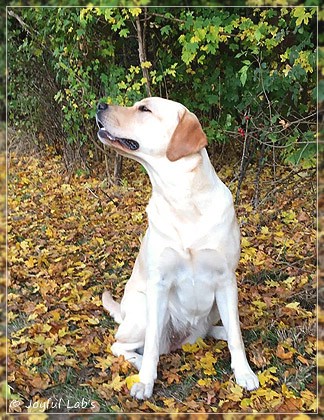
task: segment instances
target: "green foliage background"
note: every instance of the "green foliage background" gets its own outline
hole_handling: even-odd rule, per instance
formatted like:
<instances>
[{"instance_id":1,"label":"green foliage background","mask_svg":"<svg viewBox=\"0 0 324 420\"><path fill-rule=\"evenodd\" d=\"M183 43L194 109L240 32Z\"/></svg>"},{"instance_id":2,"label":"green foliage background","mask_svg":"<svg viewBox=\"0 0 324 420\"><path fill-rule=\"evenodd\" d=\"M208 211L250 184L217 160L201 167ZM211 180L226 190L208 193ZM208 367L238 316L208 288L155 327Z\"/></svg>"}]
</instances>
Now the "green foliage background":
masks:
<instances>
[{"instance_id":1,"label":"green foliage background","mask_svg":"<svg viewBox=\"0 0 324 420\"><path fill-rule=\"evenodd\" d=\"M178 7L88 7L14 7L8 10L8 85L9 125L28 132L42 148L45 143L54 144L59 151L67 145L85 145L90 150L96 130L94 119L96 103L100 100L128 105L146 95L146 87L149 80L152 95L166 97L183 103L199 117L210 140L222 143L239 139L253 143L256 149L276 150L277 155L287 163L312 165L316 150L315 136L316 106L316 40L317 7L206 7L202 8ZM146 61L140 65L135 21L139 17L145 41ZM147 69L148 77L144 77L143 68Z\"/></svg>"}]
</instances>

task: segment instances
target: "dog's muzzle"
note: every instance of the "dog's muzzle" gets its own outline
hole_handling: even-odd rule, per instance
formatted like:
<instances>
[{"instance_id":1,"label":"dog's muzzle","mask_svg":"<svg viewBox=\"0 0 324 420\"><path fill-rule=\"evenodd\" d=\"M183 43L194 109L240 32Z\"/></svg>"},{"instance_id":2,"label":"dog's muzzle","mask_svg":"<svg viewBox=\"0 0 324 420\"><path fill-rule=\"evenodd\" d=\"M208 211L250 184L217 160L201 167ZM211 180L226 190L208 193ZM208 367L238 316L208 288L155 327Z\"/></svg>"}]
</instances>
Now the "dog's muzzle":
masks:
<instances>
[{"instance_id":1,"label":"dog's muzzle","mask_svg":"<svg viewBox=\"0 0 324 420\"><path fill-rule=\"evenodd\" d=\"M103 143L108 145L107 141L112 143L117 142L122 146L132 151L139 149L139 143L133 139L123 138L117 137L111 134L105 127L103 122L104 118L103 112L109 112L109 105L105 103L99 103L97 107L96 120L97 125L99 129L97 133L99 140Z\"/></svg>"}]
</instances>

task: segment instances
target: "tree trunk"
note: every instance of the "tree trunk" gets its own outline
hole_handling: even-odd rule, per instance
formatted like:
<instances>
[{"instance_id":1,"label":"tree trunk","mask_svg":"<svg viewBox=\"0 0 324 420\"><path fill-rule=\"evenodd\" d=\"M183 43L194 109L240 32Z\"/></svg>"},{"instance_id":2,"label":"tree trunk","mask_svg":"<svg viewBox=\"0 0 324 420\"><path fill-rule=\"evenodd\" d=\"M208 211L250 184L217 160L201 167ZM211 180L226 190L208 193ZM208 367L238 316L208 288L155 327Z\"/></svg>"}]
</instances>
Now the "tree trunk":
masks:
<instances>
[{"instance_id":1,"label":"tree trunk","mask_svg":"<svg viewBox=\"0 0 324 420\"><path fill-rule=\"evenodd\" d=\"M145 7L144 9L145 17L144 24L144 28L142 31L141 23L139 17L140 16L136 16L136 24L137 34L138 44L139 60L141 65L143 77L147 80L145 85L147 94L147 96L152 96L151 94L150 83L150 78L148 70L144 65L143 67L143 63L147 61L145 43L145 37L146 15L147 11Z\"/></svg>"},{"instance_id":2,"label":"tree trunk","mask_svg":"<svg viewBox=\"0 0 324 420\"><path fill-rule=\"evenodd\" d=\"M146 54L145 42L145 38L146 16L147 10L148 9L144 8L145 17L144 24L144 28L142 29L141 23L138 15L136 18L136 25L138 44L139 60L141 65L143 77L146 79L145 89L146 87L147 96L151 96L150 83L150 78L148 69L142 64L147 61ZM123 156L116 154L114 165L114 183L120 186L122 176Z\"/></svg>"}]
</instances>

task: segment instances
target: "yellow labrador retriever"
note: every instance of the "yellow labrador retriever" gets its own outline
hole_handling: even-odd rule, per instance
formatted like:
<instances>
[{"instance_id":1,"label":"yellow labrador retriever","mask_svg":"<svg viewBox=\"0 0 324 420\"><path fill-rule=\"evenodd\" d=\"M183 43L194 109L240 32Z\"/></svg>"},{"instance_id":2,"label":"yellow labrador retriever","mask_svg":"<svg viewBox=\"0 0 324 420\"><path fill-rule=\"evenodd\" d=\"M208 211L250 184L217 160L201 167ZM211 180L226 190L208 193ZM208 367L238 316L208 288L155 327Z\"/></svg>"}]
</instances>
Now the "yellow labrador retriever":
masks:
<instances>
[{"instance_id":1,"label":"yellow labrador retriever","mask_svg":"<svg viewBox=\"0 0 324 420\"><path fill-rule=\"evenodd\" d=\"M111 106L101 102L98 106L96 118L99 129L98 136L103 143L115 148L118 152L139 162L145 167L152 183L153 191L147 210L149 226L144 238L130 278L125 288L125 292L120 304L114 301L108 292L103 293L103 305L120 325L116 335L116 341L111 348L114 355L122 355L139 369L140 382L134 384L130 394L139 399L149 398L152 394L160 354L167 353L185 343L194 343L198 337L210 336L227 340L231 356L231 363L237 383L248 390L256 389L259 384L257 376L252 372L246 357L239 324L237 287L235 274L240 252L240 235L230 192L217 176L207 154L205 147L207 143L206 137L196 116L180 103L156 97L144 99L131 107ZM223 326L214 326L221 319Z\"/></svg>"}]
</instances>

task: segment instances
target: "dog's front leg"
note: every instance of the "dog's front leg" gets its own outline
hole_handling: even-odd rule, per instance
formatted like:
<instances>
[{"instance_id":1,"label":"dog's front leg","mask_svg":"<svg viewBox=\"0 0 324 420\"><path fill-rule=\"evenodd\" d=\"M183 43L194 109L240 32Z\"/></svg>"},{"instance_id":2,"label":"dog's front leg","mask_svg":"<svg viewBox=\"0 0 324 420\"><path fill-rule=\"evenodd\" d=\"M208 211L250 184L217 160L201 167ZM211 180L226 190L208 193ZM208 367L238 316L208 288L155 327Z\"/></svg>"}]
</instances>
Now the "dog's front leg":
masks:
<instances>
[{"instance_id":1,"label":"dog's front leg","mask_svg":"<svg viewBox=\"0 0 324 420\"><path fill-rule=\"evenodd\" d=\"M259 385L258 379L251 369L247 360L246 356L239 323L237 286L235 276L232 276L231 280L216 291L216 300L218 308L227 336L228 345L231 355L231 366L234 371L236 382L241 386L249 390L257 389Z\"/></svg>"},{"instance_id":2,"label":"dog's front leg","mask_svg":"<svg viewBox=\"0 0 324 420\"><path fill-rule=\"evenodd\" d=\"M144 350L141 368L139 372L139 376L140 382L134 384L131 390L131 395L139 399L150 398L153 391L154 382L157 376L157 366L159 359L160 349L160 345L162 330L165 324L166 311L167 305L167 293L162 280L157 273L154 278L150 278L147 283L147 293L146 297L147 313L147 326L145 336Z\"/></svg>"}]
</instances>

